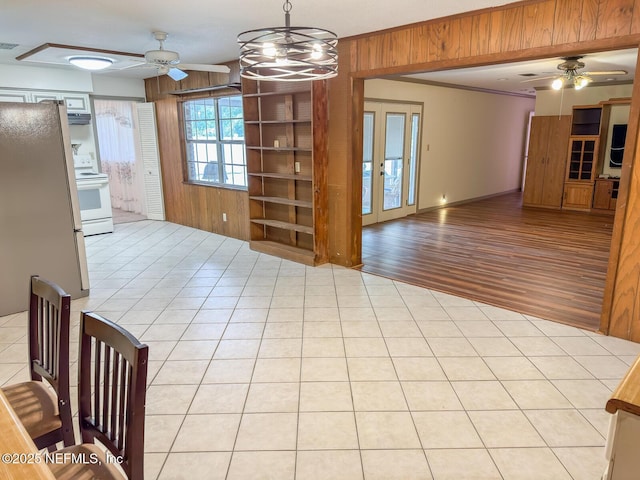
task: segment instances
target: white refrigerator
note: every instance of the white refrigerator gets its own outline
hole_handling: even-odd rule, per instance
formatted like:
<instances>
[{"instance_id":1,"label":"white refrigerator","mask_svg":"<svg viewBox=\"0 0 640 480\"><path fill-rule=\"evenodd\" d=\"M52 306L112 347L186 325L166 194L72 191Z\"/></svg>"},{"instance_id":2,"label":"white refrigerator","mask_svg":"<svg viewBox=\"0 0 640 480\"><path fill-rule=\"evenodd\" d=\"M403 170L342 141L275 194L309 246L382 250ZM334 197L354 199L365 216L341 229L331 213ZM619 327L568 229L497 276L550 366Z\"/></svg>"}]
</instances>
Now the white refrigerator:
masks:
<instances>
[{"instance_id":1,"label":"white refrigerator","mask_svg":"<svg viewBox=\"0 0 640 480\"><path fill-rule=\"evenodd\" d=\"M89 294L89 282L85 246L80 216L66 109L64 105L52 102L35 104L15 103L0 103L0 316L27 310L30 275L38 275L57 284L75 299Z\"/></svg>"}]
</instances>

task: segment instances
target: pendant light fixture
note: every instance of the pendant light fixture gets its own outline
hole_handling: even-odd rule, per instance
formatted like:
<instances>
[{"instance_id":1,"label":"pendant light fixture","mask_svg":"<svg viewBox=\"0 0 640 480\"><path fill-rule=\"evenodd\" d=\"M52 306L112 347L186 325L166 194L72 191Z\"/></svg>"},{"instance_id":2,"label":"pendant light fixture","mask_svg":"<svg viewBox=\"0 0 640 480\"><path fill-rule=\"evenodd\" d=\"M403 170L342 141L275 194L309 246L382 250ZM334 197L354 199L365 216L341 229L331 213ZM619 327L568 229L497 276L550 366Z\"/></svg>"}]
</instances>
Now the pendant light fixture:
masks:
<instances>
[{"instance_id":1,"label":"pendant light fixture","mask_svg":"<svg viewBox=\"0 0 640 480\"><path fill-rule=\"evenodd\" d=\"M270 27L242 32L238 36L238 42L240 46L240 75L245 78L259 80L284 81L295 81L316 80L330 78L337 75L338 58L337 51L337 35L330 31L313 27L291 27L290 22L291 1L286 0L283 6L285 14L285 27Z\"/></svg>"}]
</instances>

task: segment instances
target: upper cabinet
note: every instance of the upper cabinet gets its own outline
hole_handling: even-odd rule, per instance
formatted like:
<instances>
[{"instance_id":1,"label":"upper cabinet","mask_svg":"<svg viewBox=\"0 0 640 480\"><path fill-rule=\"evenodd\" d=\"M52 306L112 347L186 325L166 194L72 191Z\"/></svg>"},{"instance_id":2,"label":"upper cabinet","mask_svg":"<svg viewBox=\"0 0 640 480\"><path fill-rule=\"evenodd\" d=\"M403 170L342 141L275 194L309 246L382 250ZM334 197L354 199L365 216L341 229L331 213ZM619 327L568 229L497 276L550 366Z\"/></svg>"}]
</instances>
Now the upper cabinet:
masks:
<instances>
[{"instance_id":1,"label":"upper cabinet","mask_svg":"<svg viewBox=\"0 0 640 480\"><path fill-rule=\"evenodd\" d=\"M90 113L90 109L89 96L85 94L75 94L65 93L61 95L62 99L65 103L68 113Z\"/></svg>"},{"instance_id":2,"label":"upper cabinet","mask_svg":"<svg viewBox=\"0 0 640 480\"><path fill-rule=\"evenodd\" d=\"M90 106L89 95L84 93L61 92L49 91L30 91L0 90L0 102L38 103L44 101L64 101L67 108L67 113L90 113Z\"/></svg>"},{"instance_id":3,"label":"upper cabinet","mask_svg":"<svg viewBox=\"0 0 640 480\"><path fill-rule=\"evenodd\" d=\"M574 106L572 116L571 136L599 136L601 127L602 110L603 110L601 106Z\"/></svg>"},{"instance_id":4,"label":"upper cabinet","mask_svg":"<svg viewBox=\"0 0 640 480\"><path fill-rule=\"evenodd\" d=\"M6 102L27 103L31 102L31 92L26 91L8 90L0 90L0 102Z\"/></svg>"}]
</instances>

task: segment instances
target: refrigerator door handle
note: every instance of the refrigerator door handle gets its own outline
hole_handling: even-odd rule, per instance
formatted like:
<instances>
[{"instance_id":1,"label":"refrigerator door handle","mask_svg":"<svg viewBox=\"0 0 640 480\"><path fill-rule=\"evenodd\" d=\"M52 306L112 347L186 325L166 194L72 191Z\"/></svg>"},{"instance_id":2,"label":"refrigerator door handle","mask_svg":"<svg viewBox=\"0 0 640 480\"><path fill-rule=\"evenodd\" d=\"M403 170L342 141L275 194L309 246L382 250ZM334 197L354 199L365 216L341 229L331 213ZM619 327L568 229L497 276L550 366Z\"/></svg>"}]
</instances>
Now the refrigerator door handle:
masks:
<instances>
[{"instance_id":1,"label":"refrigerator door handle","mask_svg":"<svg viewBox=\"0 0 640 480\"><path fill-rule=\"evenodd\" d=\"M78 255L80 275L81 289L88 291L90 288L88 266L86 255L86 251L84 235L81 229L74 229L76 247Z\"/></svg>"}]
</instances>

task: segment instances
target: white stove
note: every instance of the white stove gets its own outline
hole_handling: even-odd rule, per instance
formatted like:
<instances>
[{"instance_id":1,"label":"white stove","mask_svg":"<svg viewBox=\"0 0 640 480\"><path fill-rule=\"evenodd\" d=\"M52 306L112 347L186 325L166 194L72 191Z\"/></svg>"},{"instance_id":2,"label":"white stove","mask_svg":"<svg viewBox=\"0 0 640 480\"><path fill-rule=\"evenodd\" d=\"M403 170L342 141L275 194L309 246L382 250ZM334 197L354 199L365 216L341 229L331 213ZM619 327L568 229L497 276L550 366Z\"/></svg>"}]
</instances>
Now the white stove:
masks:
<instances>
[{"instance_id":1,"label":"white stove","mask_svg":"<svg viewBox=\"0 0 640 480\"><path fill-rule=\"evenodd\" d=\"M74 155L75 174L78 193L81 219L84 236L113 232L114 228L112 216L111 203L108 179L106 174L97 172L93 170L93 163L90 155Z\"/></svg>"}]
</instances>

